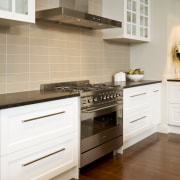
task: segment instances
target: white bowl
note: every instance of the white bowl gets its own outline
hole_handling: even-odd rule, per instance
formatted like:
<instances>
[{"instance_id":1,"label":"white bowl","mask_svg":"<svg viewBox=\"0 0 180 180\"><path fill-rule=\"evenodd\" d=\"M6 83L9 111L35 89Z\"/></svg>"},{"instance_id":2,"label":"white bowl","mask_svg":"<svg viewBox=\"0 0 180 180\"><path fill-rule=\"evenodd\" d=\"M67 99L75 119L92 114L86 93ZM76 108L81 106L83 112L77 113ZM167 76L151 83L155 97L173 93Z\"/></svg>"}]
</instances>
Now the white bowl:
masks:
<instances>
[{"instance_id":1,"label":"white bowl","mask_svg":"<svg viewBox=\"0 0 180 180\"><path fill-rule=\"evenodd\" d=\"M131 81L139 81L143 80L144 76L144 74L127 74L127 79Z\"/></svg>"}]
</instances>

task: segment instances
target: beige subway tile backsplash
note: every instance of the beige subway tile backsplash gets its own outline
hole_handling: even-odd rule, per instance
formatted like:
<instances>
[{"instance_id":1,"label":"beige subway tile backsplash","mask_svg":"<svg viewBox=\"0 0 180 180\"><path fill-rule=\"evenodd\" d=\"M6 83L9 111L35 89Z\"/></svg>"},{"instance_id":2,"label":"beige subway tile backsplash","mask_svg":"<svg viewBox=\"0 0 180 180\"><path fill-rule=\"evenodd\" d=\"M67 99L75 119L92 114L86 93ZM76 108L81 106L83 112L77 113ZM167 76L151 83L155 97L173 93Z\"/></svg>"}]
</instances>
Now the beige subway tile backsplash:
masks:
<instances>
[{"instance_id":1,"label":"beige subway tile backsplash","mask_svg":"<svg viewBox=\"0 0 180 180\"><path fill-rule=\"evenodd\" d=\"M0 55L2 55L6 54L6 44L0 44Z\"/></svg>"},{"instance_id":2,"label":"beige subway tile backsplash","mask_svg":"<svg viewBox=\"0 0 180 180\"><path fill-rule=\"evenodd\" d=\"M6 58L7 64L13 64L11 63L18 64L28 64L29 62L29 56L26 54L7 54L7 60Z\"/></svg>"},{"instance_id":3,"label":"beige subway tile backsplash","mask_svg":"<svg viewBox=\"0 0 180 180\"><path fill-rule=\"evenodd\" d=\"M28 81L26 82L18 82L10 83L6 83L6 92L10 93L14 92L27 91L28 88L29 90L29 82Z\"/></svg>"},{"instance_id":4,"label":"beige subway tile backsplash","mask_svg":"<svg viewBox=\"0 0 180 180\"><path fill-rule=\"evenodd\" d=\"M29 78L30 82L43 81L45 81L49 79L49 72L41 72L43 73L39 72L33 72L35 73L31 73Z\"/></svg>"},{"instance_id":5,"label":"beige subway tile backsplash","mask_svg":"<svg viewBox=\"0 0 180 180\"><path fill-rule=\"evenodd\" d=\"M24 73L29 72L29 64L14 63L9 63L7 64L7 68L6 72L7 70L7 74L12 73Z\"/></svg>"},{"instance_id":6,"label":"beige subway tile backsplash","mask_svg":"<svg viewBox=\"0 0 180 180\"><path fill-rule=\"evenodd\" d=\"M19 82L17 83L22 82L28 82L29 80L29 73L25 72L23 73L15 73L17 74L13 73L8 73L6 77L7 78L7 82L10 83Z\"/></svg>"},{"instance_id":7,"label":"beige subway tile backsplash","mask_svg":"<svg viewBox=\"0 0 180 180\"><path fill-rule=\"evenodd\" d=\"M29 45L28 44L26 45L17 45L13 44L15 45L9 44L7 47L7 53L10 54L29 54Z\"/></svg>"},{"instance_id":8,"label":"beige subway tile backsplash","mask_svg":"<svg viewBox=\"0 0 180 180\"><path fill-rule=\"evenodd\" d=\"M66 25L43 23L38 22L35 24L19 26L4 30L0 29L0 94L21 91L36 90L40 88L40 84L46 83L79 80L89 80L93 83L112 81L114 74L121 71L129 71L130 47L128 44L123 44L115 42L103 41L101 31L94 31L77 27ZM89 6L90 12L99 15L101 14L101 8L102 4L101 0L91 0ZM43 8L44 6L44 2L49 3L53 3L49 1L41 1Z\"/></svg>"}]
</instances>

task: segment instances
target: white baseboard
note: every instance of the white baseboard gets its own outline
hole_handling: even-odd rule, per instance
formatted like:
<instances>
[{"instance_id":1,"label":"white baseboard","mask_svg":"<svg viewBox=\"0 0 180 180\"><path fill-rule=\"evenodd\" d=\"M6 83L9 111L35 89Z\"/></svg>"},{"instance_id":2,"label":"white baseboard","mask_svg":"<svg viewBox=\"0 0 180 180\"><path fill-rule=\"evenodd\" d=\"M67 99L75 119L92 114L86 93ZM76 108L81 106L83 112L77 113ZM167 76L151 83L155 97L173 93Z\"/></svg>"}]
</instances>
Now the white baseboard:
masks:
<instances>
[{"instance_id":1,"label":"white baseboard","mask_svg":"<svg viewBox=\"0 0 180 180\"><path fill-rule=\"evenodd\" d=\"M169 133L171 133L180 134L180 127L174 126L169 125L168 127Z\"/></svg>"},{"instance_id":2,"label":"white baseboard","mask_svg":"<svg viewBox=\"0 0 180 180\"><path fill-rule=\"evenodd\" d=\"M168 125L166 124L160 124L157 128L157 132L168 134L169 130Z\"/></svg>"}]
</instances>

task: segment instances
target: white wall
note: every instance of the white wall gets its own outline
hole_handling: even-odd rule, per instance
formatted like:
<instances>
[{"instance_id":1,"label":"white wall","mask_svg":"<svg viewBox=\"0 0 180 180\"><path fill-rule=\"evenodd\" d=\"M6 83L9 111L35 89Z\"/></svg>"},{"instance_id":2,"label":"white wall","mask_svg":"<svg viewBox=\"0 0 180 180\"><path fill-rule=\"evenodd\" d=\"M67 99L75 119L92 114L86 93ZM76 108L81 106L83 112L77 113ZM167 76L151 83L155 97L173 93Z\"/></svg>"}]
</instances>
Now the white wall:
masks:
<instances>
[{"instance_id":1,"label":"white wall","mask_svg":"<svg viewBox=\"0 0 180 180\"><path fill-rule=\"evenodd\" d=\"M151 28L151 42L149 43L136 44L131 46L130 63L132 68L139 68L139 67L143 69L145 73L145 79L162 79L165 66L164 62L166 62L167 53L167 47L166 43L167 39L167 28L166 29L167 23L167 1L169 0L151 0L151 10L150 14L151 18L150 26Z\"/></svg>"},{"instance_id":2,"label":"white wall","mask_svg":"<svg viewBox=\"0 0 180 180\"><path fill-rule=\"evenodd\" d=\"M178 67L174 65L172 59L171 55L171 51L173 46L176 42L180 42L180 0L151 0L151 20L150 24L151 28L151 43L144 43L131 45L130 63L132 68L136 68L141 67L145 72L145 79L152 79L165 80L169 77L177 76L177 70Z\"/></svg>"}]
</instances>

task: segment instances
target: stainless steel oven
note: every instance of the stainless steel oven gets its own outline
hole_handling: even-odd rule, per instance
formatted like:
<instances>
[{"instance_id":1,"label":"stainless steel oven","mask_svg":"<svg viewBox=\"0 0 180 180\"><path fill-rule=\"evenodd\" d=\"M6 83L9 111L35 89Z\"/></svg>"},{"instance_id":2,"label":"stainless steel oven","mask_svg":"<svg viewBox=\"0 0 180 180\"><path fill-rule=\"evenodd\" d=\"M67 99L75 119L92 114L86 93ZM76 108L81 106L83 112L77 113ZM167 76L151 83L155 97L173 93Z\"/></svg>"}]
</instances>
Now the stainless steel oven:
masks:
<instances>
[{"instance_id":1,"label":"stainless steel oven","mask_svg":"<svg viewBox=\"0 0 180 180\"><path fill-rule=\"evenodd\" d=\"M81 97L81 147L80 166L81 168L90 163L103 156L108 153L112 152L122 146L123 142L123 133L122 102L122 90L116 87L108 89L89 93Z\"/></svg>"}]
</instances>

